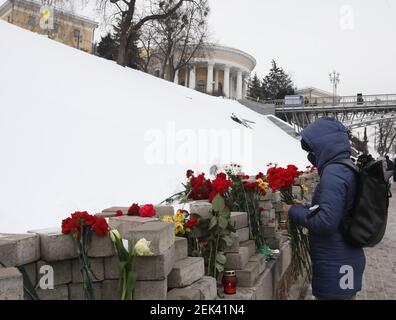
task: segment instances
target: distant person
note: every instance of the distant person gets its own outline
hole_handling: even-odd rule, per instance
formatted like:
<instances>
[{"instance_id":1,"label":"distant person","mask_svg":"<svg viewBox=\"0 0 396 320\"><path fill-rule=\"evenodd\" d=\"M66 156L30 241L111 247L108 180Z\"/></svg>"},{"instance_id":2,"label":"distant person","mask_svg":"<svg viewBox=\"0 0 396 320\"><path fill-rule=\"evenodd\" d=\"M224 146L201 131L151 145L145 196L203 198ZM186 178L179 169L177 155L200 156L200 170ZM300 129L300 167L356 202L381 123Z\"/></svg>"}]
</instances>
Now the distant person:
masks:
<instances>
[{"instance_id":1,"label":"distant person","mask_svg":"<svg viewBox=\"0 0 396 320\"><path fill-rule=\"evenodd\" d=\"M393 172L393 179L395 183L396 181L396 157L394 160L393 170L394 174Z\"/></svg>"},{"instance_id":2,"label":"distant person","mask_svg":"<svg viewBox=\"0 0 396 320\"><path fill-rule=\"evenodd\" d=\"M387 155L385 159L386 159L387 169L389 171L393 171L394 166L394 162L391 161L388 155Z\"/></svg>"},{"instance_id":3,"label":"distant person","mask_svg":"<svg viewBox=\"0 0 396 320\"><path fill-rule=\"evenodd\" d=\"M311 206L298 201L292 206L285 205L284 210L295 223L308 229L309 233L310 254L312 262L312 291L317 300L354 300L357 294L362 288L362 279L366 262L363 249L349 245L345 240L339 227L342 220L354 206L354 201L357 189L357 177L354 172L344 165L331 162L342 160L351 160L351 146L346 128L339 122L334 119L325 117L317 120L302 131L302 149L308 152L308 160L318 169L320 176L320 182L315 191ZM346 265L351 271L351 286L342 286Z\"/></svg>"},{"instance_id":4,"label":"distant person","mask_svg":"<svg viewBox=\"0 0 396 320\"><path fill-rule=\"evenodd\" d=\"M376 160L374 160L374 159L371 155L367 155L363 154L364 155L360 155L357 160L356 165L361 169L363 168L371 162Z\"/></svg>"}]
</instances>

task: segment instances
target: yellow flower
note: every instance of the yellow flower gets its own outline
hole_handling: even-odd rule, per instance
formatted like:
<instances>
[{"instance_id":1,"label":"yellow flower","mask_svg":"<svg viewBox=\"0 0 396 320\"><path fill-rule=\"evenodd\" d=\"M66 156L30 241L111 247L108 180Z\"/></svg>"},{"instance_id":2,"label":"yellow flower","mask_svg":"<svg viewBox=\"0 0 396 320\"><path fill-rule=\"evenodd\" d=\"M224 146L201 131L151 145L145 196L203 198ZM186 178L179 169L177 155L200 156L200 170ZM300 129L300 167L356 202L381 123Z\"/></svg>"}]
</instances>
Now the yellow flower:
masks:
<instances>
[{"instance_id":1,"label":"yellow flower","mask_svg":"<svg viewBox=\"0 0 396 320\"><path fill-rule=\"evenodd\" d=\"M175 223L175 234L183 234L185 233L184 226L183 224L179 222L180 223Z\"/></svg>"},{"instance_id":2,"label":"yellow flower","mask_svg":"<svg viewBox=\"0 0 396 320\"><path fill-rule=\"evenodd\" d=\"M151 242L146 240L147 239L143 238L139 240L134 247L134 251L137 256L153 256L153 252L150 250L150 246Z\"/></svg>"},{"instance_id":3,"label":"yellow flower","mask_svg":"<svg viewBox=\"0 0 396 320\"><path fill-rule=\"evenodd\" d=\"M259 187L265 190L266 189L268 189L269 184L267 184L269 183L262 180L263 179L259 179L256 181L259 185Z\"/></svg>"},{"instance_id":4,"label":"yellow flower","mask_svg":"<svg viewBox=\"0 0 396 320\"><path fill-rule=\"evenodd\" d=\"M162 222L169 223L173 223L174 221L173 222L173 217L169 216L164 216L161 220Z\"/></svg>"},{"instance_id":5,"label":"yellow flower","mask_svg":"<svg viewBox=\"0 0 396 320\"><path fill-rule=\"evenodd\" d=\"M308 187L304 184L303 185L302 183L301 188L303 192L303 194L307 194L309 191Z\"/></svg>"},{"instance_id":6,"label":"yellow flower","mask_svg":"<svg viewBox=\"0 0 396 320\"><path fill-rule=\"evenodd\" d=\"M181 223L185 221L185 214L182 212L180 211L179 210L173 218L173 221L176 223Z\"/></svg>"}]
</instances>

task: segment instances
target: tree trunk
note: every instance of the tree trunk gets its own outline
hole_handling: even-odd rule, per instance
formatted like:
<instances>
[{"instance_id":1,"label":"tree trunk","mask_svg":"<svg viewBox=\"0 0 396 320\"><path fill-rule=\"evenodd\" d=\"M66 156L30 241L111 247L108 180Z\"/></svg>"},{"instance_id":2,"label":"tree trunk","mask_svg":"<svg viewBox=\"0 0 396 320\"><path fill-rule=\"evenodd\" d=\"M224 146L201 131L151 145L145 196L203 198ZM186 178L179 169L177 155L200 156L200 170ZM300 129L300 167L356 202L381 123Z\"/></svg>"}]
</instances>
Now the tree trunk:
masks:
<instances>
[{"instance_id":1,"label":"tree trunk","mask_svg":"<svg viewBox=\"0 0 396 320\"><path fill-rule=\"evenodd\" d=\"M128 43L128 37L125 35L121 35L120 39L120 43L118 52L117 63L122 66L124 67L127 65L127 61Z\"/></svg>"}]
</instances>

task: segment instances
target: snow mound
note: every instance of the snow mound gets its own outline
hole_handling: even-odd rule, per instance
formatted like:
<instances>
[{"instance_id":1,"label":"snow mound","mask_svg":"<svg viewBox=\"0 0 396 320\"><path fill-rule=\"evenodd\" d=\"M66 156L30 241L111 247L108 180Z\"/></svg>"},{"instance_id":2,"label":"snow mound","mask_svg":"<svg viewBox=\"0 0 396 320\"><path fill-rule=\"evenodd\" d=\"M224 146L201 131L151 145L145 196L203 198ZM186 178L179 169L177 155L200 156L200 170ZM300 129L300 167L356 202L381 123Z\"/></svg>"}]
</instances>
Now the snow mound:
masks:
<instances>
[{"instance_id":1,"label":"snow mound","mask_svg":"<svg viewBox=\"0 0 396 320\"><path fill-rule=\"evenodd\" d=\"M255 113L237 102L209 96L130 69L121 67L112 62L82 52L4 22L0 21L0 141L1 148L0 167L0 232L24 232L30 229L59 226L62 218L77 210L85 210L95 213L114 205L127 206L134 202L145 203L158 203L180 189L180 183L184 182L186 169L208 172L213 163L219 166L232 162L241 163L247 173L265 172L267 163L274 162L283 165L293 163L303 168L307 164L305 156L298 143L265 117ZM232 114L241 119L247 119L248 128L231 119Z\"/></svg>"}]
</instances>

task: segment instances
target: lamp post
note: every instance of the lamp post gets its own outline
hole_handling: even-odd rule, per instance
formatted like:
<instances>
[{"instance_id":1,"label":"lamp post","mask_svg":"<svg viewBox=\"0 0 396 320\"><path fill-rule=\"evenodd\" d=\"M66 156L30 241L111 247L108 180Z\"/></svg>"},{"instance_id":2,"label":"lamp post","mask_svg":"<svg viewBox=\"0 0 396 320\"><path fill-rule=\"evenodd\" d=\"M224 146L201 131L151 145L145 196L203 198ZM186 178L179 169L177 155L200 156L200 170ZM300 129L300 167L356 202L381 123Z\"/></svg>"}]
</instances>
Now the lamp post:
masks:
<instances>
[{"instance_id":1,"label":"lamp post","mask_svg":"<svg viewBox=\"0 0 396 320\"><path fill-rule=\"evenodd\" d=\"M339 73L334 70L333 72L329 74L330 80L333 86L333 105L335 105L335 103L337 92L338 85L340 82L340 73Z\"/></svg>"}]
</instances>

